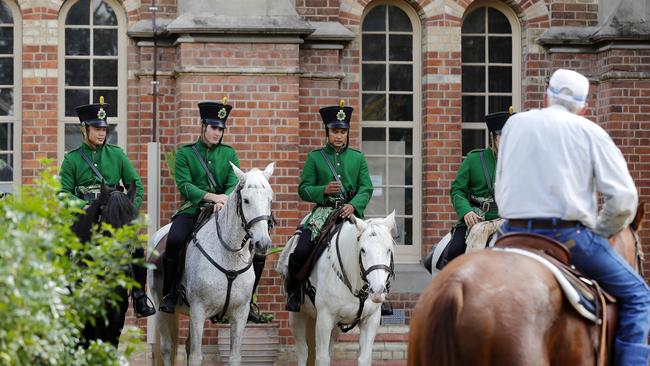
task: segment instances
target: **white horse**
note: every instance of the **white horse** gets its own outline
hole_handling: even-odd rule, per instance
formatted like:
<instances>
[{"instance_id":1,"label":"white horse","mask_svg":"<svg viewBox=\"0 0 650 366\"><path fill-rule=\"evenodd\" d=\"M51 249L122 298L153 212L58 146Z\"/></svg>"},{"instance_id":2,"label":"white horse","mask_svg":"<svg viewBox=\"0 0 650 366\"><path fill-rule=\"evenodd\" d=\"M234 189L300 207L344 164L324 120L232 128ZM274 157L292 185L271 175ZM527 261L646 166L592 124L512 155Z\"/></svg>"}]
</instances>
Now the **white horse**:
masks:
<instances>
[{"instance_id":1,"label":"white horse","mask_svg":"<svg viewBox=\"0 0 650 366\"><path fill-rule=\"evenodd\" d=\"M274 171L274 163L269 164L263 171L253 169L245 173L230 163L239 181L237 188L230 196L225 206L202 227L188 245L183 275L180 284L184 287L188 306L179 304L174 315L158 311L155 318L156 326L156 343L154 351L157 364L173 365L178 341L178 313L190 314L190 327L186 348L189 366L201 365L202 359L201 346L205 320L209 318L222 318L227 314L231 325L231 351L229 361L230 365L239 365L241 361L240 349L243 332L246 324L255 276L251 265L253 256L249 247L265 252L271 244L269 230L272 220L271 209L273 192L268 180ZM155 303L159 304L162 297L163 274L160 270L149 271L148 281ZM158 243L169 231L170 224L159 230L154 237L154 244Z\"/></svg>"},{"instance_id":2,"label":"white horse","mask_svg":"<svg viewBox=\"0 0 650 366\"><path fill-rule=\"evenodd\" d=\"M504 220L499 218L491 220L480 222L472 226L466 238L467 247L464 253L469 253L483 249L487 247L492 247L496 241L497 237L496 233L504 222ZM436 266L443 252L450 242L452 237L451 231L449 232L435 245L434 245L432 253L425 258L425 259L431 267L432 276L435 276L440 270L436 268Z\"/></svg>"},{"instance_id":3,"label":"white horse","mask_svg":"<svg viewBox=\"0 0 650 366\"><path fill-rule=\"evenodd\" d=\"M360 350L358 360L358 365L370 365L372 360L372 347L381 316L380 308L390 287L390 279L393 274L393 240L391 231L395 224L394 211L387 218L363 220L356 218L354 225L347 221L343 223L339 232L332 237L326 250L318 260L309 278L309 282L316 290L313 303L309 296L305 296L305 302L298 313L292 312L289 319L293 334L296 340L296 351L299 365L307 365L309 353L315 351L308 349L307 339L313 337L307 330L315 329L316 348L315 353L317 366L329 365L333 344L339 329L346 331L358 324L360 328ZM288 242L276 268L286 277L286 267L284 263L293 250L297 235Z\"/></svg>"}]
</instances>

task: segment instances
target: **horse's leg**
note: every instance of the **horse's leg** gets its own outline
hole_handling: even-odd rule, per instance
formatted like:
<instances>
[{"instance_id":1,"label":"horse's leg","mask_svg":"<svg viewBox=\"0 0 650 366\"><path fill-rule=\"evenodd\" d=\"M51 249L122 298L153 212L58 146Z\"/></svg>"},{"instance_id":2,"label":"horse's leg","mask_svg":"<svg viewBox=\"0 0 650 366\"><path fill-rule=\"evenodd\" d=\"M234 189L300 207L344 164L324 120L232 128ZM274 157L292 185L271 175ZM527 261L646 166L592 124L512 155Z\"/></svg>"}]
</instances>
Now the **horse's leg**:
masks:
<instances>
[{"instance_id":1,"label":"horse's leg","mask_svg":"<svg viewBox=\"0 0 650 366\"><path fill-rule=\"evenodd\" d=\"M324 310L319 311L316 320L316 366L330 366L330 345L332 329L334 325L334 319L332 315L328 313Z\"/></svg>"},{"instance_id":2,"label":"horse's leg","mask_svg":"<svg viewBox=\"0 0 650 366\"><path fill-rule=\"evenodd\" d=\"M201 346L204 329L204 323L206 318L204 309L201 303L194 302L190 308L190 323L189 336L186 345L186 351L189 347L188 358L188 366L200 366L202 362L202 353Z\"/></svg>"},{"instance_id":3,"label":"horse's leg","mask_svg":"<svg viewBox=\"0 0 650 366\"><path fill-rule=\"evenodd\" d=\"M360 348L358 360L358 365L362 366L365 365L371 365L372 361L372 348L377 330L380 320L381 312L379 309L370 316L365 319L360 321L359 326L360 330L359 343Z\"/></svg>"},{"instance_id":4,"label":"horse's leg","mask_svg":"<svg viewBox=\"0 0 650 366\"><path fill-rule=\"evenodd\" d=\"M330 337L330 340L329 351L330 356L331 358L334 353L334 347L338 336L340 332L338 326L333 326L332 329Z\"/></svg>"},{"instance_id":5,"label":"horse's leg","mask_svg":"<svg viewBox=\"0 0 650 366\"><path fill-rule=\"evenodd\" d=\"M107 317L108 323L106 328L105 339L117 347L119 343L119 339L124 326L126 313L128 309L128 305L129 301L128 296L128 292L124 287L120 287L115 290L119 295L120 300L118 304L112 305L109 304L107 310Z\"/></svg>"},{"instance_id":6,"label":"horse's leg","mask_svg":"<svg viewBox=\"0 0 650 366\"><path fill-rule=\"evenodd\" d=\"M289 312L289 321L296 344L295 343L295 348L298 364L300 366L306 366L308 357L307 332L307 324L311 319L309 316L301 312Z\"/></svg>"},{"instance_id":7,"label":"horse's leg","mask_svg":"<svg viewBox=\"0 0 650 366\"><path fill-rule=\"evenodd\" d=\"M239 366L241 362L241 343L248 316L250 299L243 304L234 309L231 314L231 347L229 361L229 365L234 366Z\"/></svg>"},{"instance_id":8,"label":"horse's leg","mask_svg":"<svg viewBox=\"0 0 650 366\"><path fill-rule=\"evenodd\" d=\"M173 366L175 360L178 325L178 314L170 314L162 312L156 312L157 325L157 329L160 335L160 353L164 366Z\"/></svg>"}]
</instances>

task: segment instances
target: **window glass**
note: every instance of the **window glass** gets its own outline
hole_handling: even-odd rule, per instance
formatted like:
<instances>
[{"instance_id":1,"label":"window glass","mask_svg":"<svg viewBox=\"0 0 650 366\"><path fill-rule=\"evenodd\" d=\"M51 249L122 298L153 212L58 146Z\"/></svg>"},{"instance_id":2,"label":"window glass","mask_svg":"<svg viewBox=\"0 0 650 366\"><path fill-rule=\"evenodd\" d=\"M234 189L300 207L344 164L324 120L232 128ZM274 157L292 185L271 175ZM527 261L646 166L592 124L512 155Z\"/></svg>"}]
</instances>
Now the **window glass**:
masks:
<instances>
[{"instance_id":1,"label":"window glass","mask_svg":"<svg viewBox=\"0 0 650 366\"><path fill-rule=\"evenodd\" d=\"M117 17L112 7L105 0L79 0L71 6L65 17L64 64L65 83L64 88L64 116L70 118L65 124L64 132L65 146L66 151L79 145L82 139L77 127L75 108L80 105L99 102L100 95L104 97L104 101L109 104L107 115L114 118L118 117L119 103L119 64L118 45L118 24ZM109 135L109 142L117 140L117 130L113 129L112 137Z\"/></svg>"},{"instance_id":2,"label":"window glass","mask_svg":"<svg viewBox=\"0 0 650 366\"><path fill-rule=\"evenodd\" d=\"M414 166L414 148L415 123L414 86L416 80L414 58L415 54L413 24L408 14L399 7L387 4L377 6L370 10L362 22L361 93L361 147L368 160L369 171L374 188L373 196L366 210L366 217L384 217L395 209L398 226L395 232L396 242L400 245L413 246L414 229L412 224L414 219L413 192L420 187L414 187L414 177L417 167Z\"/></svg>"},{"instance_id":3,"label":"window glass","mask_svg":"<svg viewBox=\"0 0 650 366\"><path fill-rule=\"evenodd\" d=\"M461 86L462 98L461 106L462 112L462 151L463 155L474 149L487 147L487 127L483 124L480 130L475 124L470 127L469 123L484 123L484 116L489 113L508 110L512 103L513 83L512 77L513 67L513 47L512 28L508 19L501 11L492 7L479 7L467 14L463 21L461 36L462 40L461 58L462 64Z\"/></svg>"}]
</instances>

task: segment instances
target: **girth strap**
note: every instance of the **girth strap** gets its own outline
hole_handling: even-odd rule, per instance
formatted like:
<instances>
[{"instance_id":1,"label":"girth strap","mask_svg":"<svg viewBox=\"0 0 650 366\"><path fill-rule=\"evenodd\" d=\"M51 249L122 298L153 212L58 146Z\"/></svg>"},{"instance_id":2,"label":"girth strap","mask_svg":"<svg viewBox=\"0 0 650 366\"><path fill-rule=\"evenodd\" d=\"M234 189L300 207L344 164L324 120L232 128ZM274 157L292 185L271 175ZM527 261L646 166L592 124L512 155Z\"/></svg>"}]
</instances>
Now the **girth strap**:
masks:
<instances>
[{"instance_id":1,"label":"girth strap","mask_svg":"<svg viewBox=\"0 0 650 366\"><path fill-rule=\"evenodd\" d=\"M204 250L198 241L194 238L195 245L208 261L225 275L228 281L226 298L221 313L214 317L209 318L214 323L222 319L225 315L229 306L230 297L231 293L232 285L234 281L238 276L246 271L251 268L253 261L253 254L251 257L251 261L243 268L239 270L228 270L219 265L214 259L210 257L208 253Z\"/></svg>"}]
</instances>

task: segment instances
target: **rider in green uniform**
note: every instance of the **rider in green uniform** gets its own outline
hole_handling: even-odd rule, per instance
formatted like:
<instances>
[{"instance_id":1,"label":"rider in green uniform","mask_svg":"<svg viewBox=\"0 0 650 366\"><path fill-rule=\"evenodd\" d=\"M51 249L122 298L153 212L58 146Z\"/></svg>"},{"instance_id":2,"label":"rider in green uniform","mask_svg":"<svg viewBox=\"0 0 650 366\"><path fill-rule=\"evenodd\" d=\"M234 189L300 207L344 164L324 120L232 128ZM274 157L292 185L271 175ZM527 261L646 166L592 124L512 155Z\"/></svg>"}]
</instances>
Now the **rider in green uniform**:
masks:
<instances>
[{"instance_id":1,"label":"rider in green uniform","mask_svg":"<svg viewBox=\"0 0 650 366\"><path fill-rule=\"evenodd\" d=\"M316 205L303 227L299 241L289 260L289 276L287 280L287 301L286 310L299 312L302 301L301 280L296 277L302 269L311 253L313 246L313 241L317 239L328 216L337 208L341 208L340 217L346 219L354 215L363 219L364 211L372 195L373 189L365 156L359 151L348 147L348 135L351 116L353 108L345 106L342 100L339 105L320 109L320 113L325 125L327 143L325 147L310 152L307 157L298 189L301 198Z\"/></svg>"},{"instance_id":2,"label":"rider in green uniform","mask_svg":"<svg viewBox=\"0 0 650 366\"><path fill-rule=\"evenodd\" d=\"M228 117L233 107L227 104L227 97L221 102L202 102L198 104L202 124L200 137L196 142L179 148L176 153L175 168L175 178L176 184L185 201L173 216L163 260L163 298L159 310L173 314L178 298L178 293L174 287L177 280L178 267L181 251L189 239L201 209L209 203L213 203L216 211L222 209L228 197L238 185L238 179L229 163L233 162L238 168L240 164L235 148L222 143ZM256 276L253 292L256 290L264 268L266 256L255 254L253 261L254 272ZM270 319L268 315L260 314L256 305L252 302L248 320L258 323L266 322ZM199 156L203 159L210 173L209 177L200 160Z\"/></svg>"},{"instance_id":3,"label":"rider in green uniform","mask_svg":"<svg viewBox=\"0 0 650 366\"><path fill-rule=\"evenodd\" d=\"M451 186L451 200L459 219L452 230L452 238L439 259L436 268L441 269L453 259L465 252L466 248L466 237L470 228L481 221L492 220L499 217L498 209L494 199L494 185L496 165L496 159L500 138L501 130L512 113L510 111L488 114L485 119L490 135L490 147L483 149L478 149L470 151L465 159L461 164L456 177Z\"/></svg>"},{"instance_id":4,"label":"rider in green uniform","mask_svg":"<svg viewBox=\"0 0 650 366\"><path fill-rule=\"evenodd\" d=\"M60 170L60 178L63 192L77 197L84 200L86 204L91 204L99 195L102 183L106 185L116 187L120 185L120 181L127 187L134 183L136 188L135 199L133 203L136 210L140 208L144 192L142 183L132 164L124 152L120 147L106 143L107 126L106 111L109 107L100 97L100 104L93 104L76 107L76 111L80 120L83 142L80 147L66 154ZM146 268L139 266L134 266L133 271L134 278L140 286L132 291L133 305L137 317L146 317L155 313L155 309L151 306L144 291L146 280ZM144 248L137 248L133 254L134 258L144 259ZM97 169L96 173L91 164Z\"/></svg>"}]
</instances>

